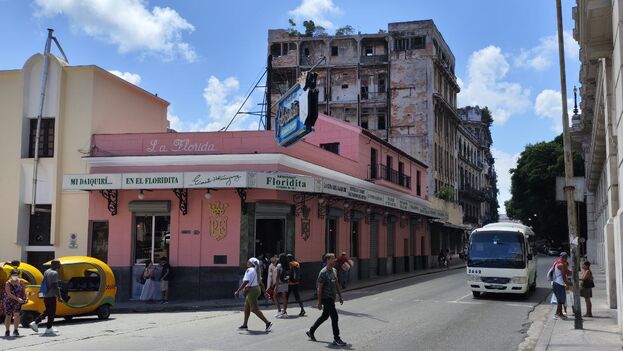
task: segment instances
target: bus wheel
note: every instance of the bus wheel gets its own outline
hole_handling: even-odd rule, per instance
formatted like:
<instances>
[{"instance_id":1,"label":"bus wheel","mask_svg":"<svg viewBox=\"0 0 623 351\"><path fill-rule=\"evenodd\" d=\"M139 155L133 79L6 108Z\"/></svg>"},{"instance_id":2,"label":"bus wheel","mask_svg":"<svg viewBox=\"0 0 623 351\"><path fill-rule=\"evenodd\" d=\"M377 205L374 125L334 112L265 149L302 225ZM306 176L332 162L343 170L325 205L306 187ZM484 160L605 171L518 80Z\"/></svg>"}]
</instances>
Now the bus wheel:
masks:
<instances>
[{"instance_id":1,"label":"bus wheel","mask_svg":"<svg viewBox=\"0 0 623 351\"><path fill-rule=\"evenodd\" d=\"M475 298L479 298L481 294L480 292L476 291L472 291L473 297Z\"/></svg>"}]
</instances>

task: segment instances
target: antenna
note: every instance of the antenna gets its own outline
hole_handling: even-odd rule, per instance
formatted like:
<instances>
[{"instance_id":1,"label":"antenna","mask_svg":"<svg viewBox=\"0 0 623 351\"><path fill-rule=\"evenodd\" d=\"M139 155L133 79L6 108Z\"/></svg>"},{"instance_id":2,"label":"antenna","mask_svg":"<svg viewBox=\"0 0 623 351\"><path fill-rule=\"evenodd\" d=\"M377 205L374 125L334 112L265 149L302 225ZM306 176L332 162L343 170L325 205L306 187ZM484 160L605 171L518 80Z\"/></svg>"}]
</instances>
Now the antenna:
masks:
<instances>
[{"instance_id":1,"label":"antenna","mask_svg":"<svg viewBox=\"0 0 623 351\"><path fill-rule=\"evenodd\" d=\"M40 90L39 105L35 138L34 158L33 167L32 195L31 208L31 214L35 215L36 203L37 177L38 173L39 149L39 143L41 128L42 116L44 107L49 65L49 58L51 54L51 43L54 42L60 51L66 63L69 62L64 52L57 39L53 35L53 29L48 28L48 34L44 50L44 59Z\"/></svg>"}]
</instances>

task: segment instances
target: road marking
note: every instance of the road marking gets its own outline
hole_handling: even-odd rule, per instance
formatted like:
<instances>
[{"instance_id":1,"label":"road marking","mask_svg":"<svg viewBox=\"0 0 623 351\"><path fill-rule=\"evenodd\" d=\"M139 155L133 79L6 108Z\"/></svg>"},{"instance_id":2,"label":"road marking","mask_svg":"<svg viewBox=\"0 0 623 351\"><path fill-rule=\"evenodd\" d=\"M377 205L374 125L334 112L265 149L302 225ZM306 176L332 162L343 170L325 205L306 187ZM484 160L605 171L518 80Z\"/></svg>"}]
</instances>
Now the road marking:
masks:
<instances>
[{"instance_id":1,"label":"road marking","mask_svg":"<svg viewBox=\"0 0 623 351\"><path fill-rule=\"evenodd\" d=\"M447 303L460 304L464 304L481 305L485 303L481 302L465 301L447 301Z\"/></svg>"},{"instance_id":2,"label":"road marking","mask_svg":"<svg viewBox=\"0 0 623 351\"><path fill-rule=\"evenodd\" d=\"M463 299L472 295L472 293L470 293L457 299L452 302L458 302Z\"/></svg>"},{"instance_id":3,"label":"road marking","mask_svg":"<svg viewBox=\"0 0 623 351\"><path fill-rule=\"evenodd\" d=\"M523 304L505 304L506 306L515 307L520 307L533 308L533 305Z\"/></svg>"}]
</instances>

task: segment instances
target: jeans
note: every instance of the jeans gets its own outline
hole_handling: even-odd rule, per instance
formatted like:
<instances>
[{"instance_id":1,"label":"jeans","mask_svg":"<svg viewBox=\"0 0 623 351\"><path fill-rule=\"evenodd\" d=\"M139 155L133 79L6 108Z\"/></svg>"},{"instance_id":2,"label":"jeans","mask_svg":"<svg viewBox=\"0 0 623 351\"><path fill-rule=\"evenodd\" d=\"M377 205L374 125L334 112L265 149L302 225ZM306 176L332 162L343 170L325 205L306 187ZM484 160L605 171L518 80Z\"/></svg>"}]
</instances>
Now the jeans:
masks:
<instances>
[{"instance_id":1,"label":"jeans","mask_svg":"<svg viewBox=\"0 0 623 351\"><path fill-rule=\"evenodd\" d=\"M323 310L322 314L316 321L310 329L313 334L319 326L330 317L331 317L332 326L334 338L339 338L340 334L338 323L338 316L337 311L335 307L335 300L328 298L323 298L321 301L323 306Z\"/></svg>"},{"instance_id":2,"label":"jeans","mask_svg":"<svg viewBox=\"0 0 623 351\"><path fill-rule=\"evenodd\" d=\"M40 316L35 319L35 324L39 324L47 315L47 328L50 329L52 328L56 312L56 297L44 297L45 310Z\"/></svg>"},{"instance_id":3,"label":"jeans","mask_svg":"<svg viewBox=\"0 0 623 351\"><path fill-rule=\"evenodd\" d=\"M338 277L342 288L345 288L346 284L347 284L349 275L349 271L345 271L341 269L339 269L338 272Z\"/></svg>"}]
</instances>

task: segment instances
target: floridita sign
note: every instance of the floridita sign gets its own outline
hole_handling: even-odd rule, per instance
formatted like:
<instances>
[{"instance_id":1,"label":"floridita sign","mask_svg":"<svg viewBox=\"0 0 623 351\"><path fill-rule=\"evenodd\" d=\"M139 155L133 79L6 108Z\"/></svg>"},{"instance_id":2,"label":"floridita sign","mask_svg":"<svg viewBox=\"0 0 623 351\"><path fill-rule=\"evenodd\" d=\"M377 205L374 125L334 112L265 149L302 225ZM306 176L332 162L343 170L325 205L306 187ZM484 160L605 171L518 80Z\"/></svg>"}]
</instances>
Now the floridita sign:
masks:
<instances>
[{"instance_id":1,"label":"floridita sign","mask_svg":"<svg viewBox=\"0 0 623 351\"><path fill-rule=\"evenodd\" d=\"M434 209L418 201L414 201L412 196L406 195L392 195L336 181L310 176L277 172L230 171L228 172L201 172L155 173L94 174L74 175L64 175L63 180L63 190L146 189L207 188L255 188L314 193L322 193L397 209L403 211L444 219L448 217L447 212Z\"/></svg>"}]
</instances>

